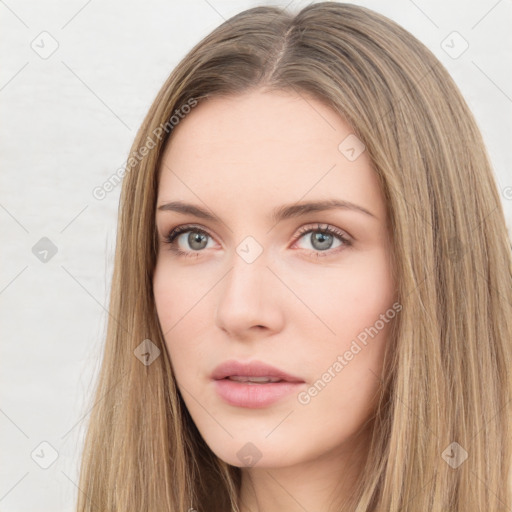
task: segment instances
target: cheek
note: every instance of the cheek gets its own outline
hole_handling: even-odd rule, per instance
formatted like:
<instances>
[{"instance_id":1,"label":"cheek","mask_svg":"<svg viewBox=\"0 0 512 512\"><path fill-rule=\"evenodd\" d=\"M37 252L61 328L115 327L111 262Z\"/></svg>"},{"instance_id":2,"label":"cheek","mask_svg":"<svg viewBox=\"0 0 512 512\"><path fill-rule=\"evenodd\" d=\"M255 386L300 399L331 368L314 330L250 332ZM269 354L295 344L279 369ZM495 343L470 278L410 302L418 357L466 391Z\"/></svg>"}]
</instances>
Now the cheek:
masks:
<instances>
[{"instance_id":1,"label":"cheek","mask_svg":"<svg viewBox=\"0 0 512 512\"><path fill-rule=\"evenodd\" d=\"M300 418L312 433L317 433L320 440L323 432L331 432L332 438L330 442L342 442L358 431L373 412L380 397L380 393L384 355L391 341L390 336L393 323L398 313L393 307L393 295L390 290L376 286L374 290L367 288L362 290L347 278L344 289L346 294L339 294L337 303L325 316L336 334L330 337L314 335L314 329L309 330L314 349L300 355L303 361L307 361L309 378L307 388L297 396L298 412L296 419Z\"/></svg>"},{"instance_id":2,"label":"cheek","mask_svg":"<svg viewBox=\"0 0 512 512\"><path fill-rule=\"evenodd\" d=\"M167 349L176 378L181 382L182 378L186 381L197 378L200 374L200 370L204 365L202 360L206 355L207 349L204 345L210 337L206 334L212 329L212 321L211 312L208 308L209 301L207 295L216 282L211 276L204 279L197 278L186 274L159 262L156 267L153 282L153 291L156 309Z\"/></svg>"},{"instance_id":3,"label":"cheek","mask_svg":"<svg viewBox=\"0 0 512 512\"><path fill-rule=\"evenodd\" d=\"M374 404L374 397L379 387L383 360L393 322L398 313L393 306L395 297L392 273L384 252L374 251L352 261L335 272L331 269L321 269L326 277L317 274L316 279L301 280L300 295L308 298L308 305L317 318L311 315L297 326L302 338L311 341L306 348L299 347L295 353L306 363L311 385L299 401L311 410L315 408L334 407L341 412L345 419L353 417L356 422L368 413Z\"/></svg>"},{"instance_id":4,"label":"cheek","mask_svg":"<svg viewBox=\"0 0 512 512\"><path fill-rule=\"evenodd\" d=\"M343 348L345 343L355 337L361 332L370 327L392 306L395 297L393 278L386 252L380 248L362 254L357 252L347 256L343 263L336 267L332 267L316 265L300 272L295 269L289 273L288 282L292 283L291 288L307 307L308 311L300 304L296 306L297 311L302 306L303 313L292 318L300 324L302 332L306 331L326 349L330 346L339 350Z\"/></svg>"},{"instance_id":5,"label":"cheek","mask_svg":"<svg viewBox=\"0 0 512 512\"><path fill-rule=\"evenodd\" d=\"M163 332L175 332L192 317L195 321L199 318L205 318L204 306L208 301L207 295L212 289L218 279L212 271L200 272L192 270L180 269L166 262L164 256L158 260L153 279L153 292L157 311Z\"/></svg>"}]
</instances>

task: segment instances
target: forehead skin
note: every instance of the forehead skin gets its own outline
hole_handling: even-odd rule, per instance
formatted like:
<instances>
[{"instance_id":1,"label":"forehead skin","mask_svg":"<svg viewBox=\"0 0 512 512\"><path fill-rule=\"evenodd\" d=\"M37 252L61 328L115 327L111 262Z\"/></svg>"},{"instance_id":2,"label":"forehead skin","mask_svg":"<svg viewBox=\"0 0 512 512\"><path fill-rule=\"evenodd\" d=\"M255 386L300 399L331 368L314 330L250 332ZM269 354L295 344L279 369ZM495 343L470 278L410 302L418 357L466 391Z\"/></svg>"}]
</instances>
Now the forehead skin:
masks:
<instances>
[{"instance_id":1,"label":"forehead skin","mask_svg":"<svg viewBox=\"0 0 512 512\"><path fill-rule=\"evenodd\" d=\"M288 203L336 197L358 204L373 213L381 222L385 220L385 207L377 176L365 151L354 161L349 161L338 148L339 144L354 131L339 115L324 104L308 96L284 92L264 92L259 90L239 96L216 97L200 103L175 128L163 155L158 204L171 199L187 200L211 210L233 229L251 223L262 222L261 227L271 227L267 217L272 207Z\"/></svg>"}]
</instances>

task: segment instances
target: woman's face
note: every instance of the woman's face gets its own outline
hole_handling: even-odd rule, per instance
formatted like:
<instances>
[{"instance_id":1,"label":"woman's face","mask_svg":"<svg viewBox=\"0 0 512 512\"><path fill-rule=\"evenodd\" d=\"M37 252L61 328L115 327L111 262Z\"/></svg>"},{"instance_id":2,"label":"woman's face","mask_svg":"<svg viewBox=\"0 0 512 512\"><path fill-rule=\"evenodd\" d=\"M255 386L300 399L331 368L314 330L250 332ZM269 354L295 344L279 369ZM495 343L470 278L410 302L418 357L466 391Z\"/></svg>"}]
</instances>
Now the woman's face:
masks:
<instances>
[{"instance_id":1,"label":"woman's face","mask_svg":"<svg viewBox=\"0 0 512 512\"><path fill-rule=\"evenodd\" d=\"M193 420L209 447L224 461L237 466L282 467L350 451L353 441L375 406L383 357L391 324L401 306L395 303L385 202L366 150L349 125L332 110L309 96L257 91L234 97L215 98L199 104L177 125L163 156L157 203L156 221L160 242L153 286L156 308L179 389ZM164 240L178 227L182 230L169 243Z\"/></svg>"}]
</instances>

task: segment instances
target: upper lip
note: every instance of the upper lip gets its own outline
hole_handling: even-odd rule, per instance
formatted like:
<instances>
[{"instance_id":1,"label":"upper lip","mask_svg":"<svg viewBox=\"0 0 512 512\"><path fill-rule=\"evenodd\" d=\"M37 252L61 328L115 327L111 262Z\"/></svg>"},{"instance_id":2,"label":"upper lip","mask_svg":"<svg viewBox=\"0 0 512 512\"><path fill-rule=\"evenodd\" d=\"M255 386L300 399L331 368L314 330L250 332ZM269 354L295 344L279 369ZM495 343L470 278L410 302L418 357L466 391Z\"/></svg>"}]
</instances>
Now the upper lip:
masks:
<instances>
[{"instance_id":1,"label":"upper lip","mask_svg":"<svg viewBox=\"0 0 512 512\"><path fill-rule=\"evenodd\" d=\"M291 382L305 382L298 377L289 374L280 369L262 362L258 361L241 362L234 360L228 360L216 367L212 374L212 379L219 380L229 377L235 376L252 377L266 377L279 378L284 381Z\"/></svg>"}]
</instances>

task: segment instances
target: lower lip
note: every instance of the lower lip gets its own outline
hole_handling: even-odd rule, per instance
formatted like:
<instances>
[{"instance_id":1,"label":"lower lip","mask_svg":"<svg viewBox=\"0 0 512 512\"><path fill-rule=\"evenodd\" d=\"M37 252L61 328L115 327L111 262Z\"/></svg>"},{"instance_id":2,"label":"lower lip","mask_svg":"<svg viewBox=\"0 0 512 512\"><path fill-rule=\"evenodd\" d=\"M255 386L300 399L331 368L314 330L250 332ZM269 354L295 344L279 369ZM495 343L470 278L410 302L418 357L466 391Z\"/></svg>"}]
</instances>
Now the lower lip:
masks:
<instances>
[{"instance_id":1,"label":"lower lip","mask_svg":"<svg viewBox=\"0 0 512 512\"><path fill-rule=\"evenodd\" d=\"M305 383L299 382L290 382L284 381L263 384L242 382L233 381L228 379L214 380L217 393L228 403L234 406L250 408L262 408L270 405L278 401L284 397L292 393L297 393L300 386Z\"/></svg>"}]
</instances>

